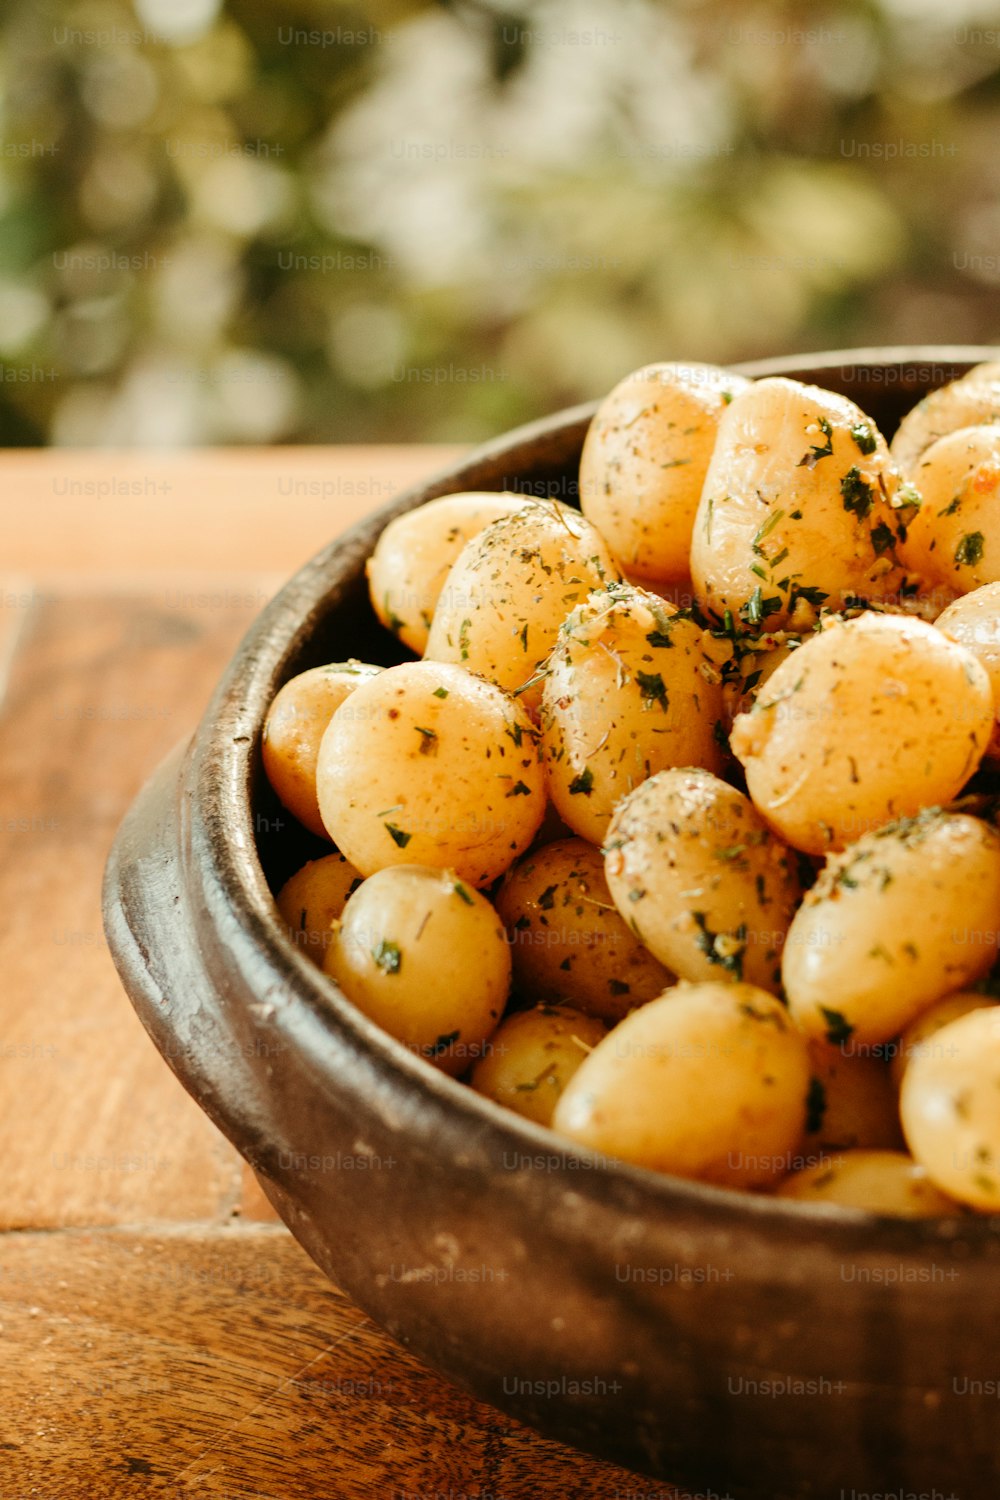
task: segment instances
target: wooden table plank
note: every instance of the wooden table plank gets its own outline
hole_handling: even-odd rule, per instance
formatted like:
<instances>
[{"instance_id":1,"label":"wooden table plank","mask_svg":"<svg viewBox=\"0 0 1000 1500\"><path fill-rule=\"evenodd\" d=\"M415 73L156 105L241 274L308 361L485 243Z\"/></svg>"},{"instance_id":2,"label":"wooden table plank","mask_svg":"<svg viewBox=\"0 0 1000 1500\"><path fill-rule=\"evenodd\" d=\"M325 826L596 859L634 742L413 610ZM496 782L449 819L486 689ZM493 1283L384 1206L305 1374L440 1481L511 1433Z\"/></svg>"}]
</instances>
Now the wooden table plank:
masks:
<instances>
[{"instance_id":1,"label":"wooden table plank","mask_svg":"<svg viewBox=\"0 0 1000 1500\"><path fill-rule=\"evenodd\" d=\"M460 1393L392 1343L322 1275L280 1226L175 1230L168 1234L118 1230L9 1235L0 1243L0 1301L5 1357L0 1383L0 1444L4 1460L3 1494L15 1500L87 1500L96 1496L122 1500L158 1495L228 1500L423 1500L443 1494L450 1500L611 1500L616 1494L671 1500L670 1488L571 1453Z\"/></svg>"},{"instance_id":2,"label":"wooden table plank","mask_svg":"<svg viewBox=\"0 0 1000 1500\"><path fill-rule=\"evenodd\" d=\"M258 575L219 582L219 596L236 604L170 607L146 593L67 597L36 604L23 618L4 705L0 738L0 907L8 916L0 929L0 1095L15 1105L0 1113L0 1158L6 1163L0 1227L223 1219L243 1207L262 1215L259 1193L247 1190L240 1161L163 1065L129 1006L103 942L99 899L103 862L119 820L144 779L177 740L191 731L236 640L277 579Z\"/></svg>"},{"instance_id":3,"label":"wooden table plank","mask_svg":"<svg viewBox=\"0 0 1000 1500\"><path fill-rule=\"evenodd\" d=\"M356 446L280 449L194 450L185 452L26 450L2 454L3 505L0 509L0 567L39 578L60 567L79 573L158 569L228 573L266 568L289 574L340 532L393 497L399 490L447 465L463 450L457 447L400 445L375 448Z\"/></svg>"}]
</instances>

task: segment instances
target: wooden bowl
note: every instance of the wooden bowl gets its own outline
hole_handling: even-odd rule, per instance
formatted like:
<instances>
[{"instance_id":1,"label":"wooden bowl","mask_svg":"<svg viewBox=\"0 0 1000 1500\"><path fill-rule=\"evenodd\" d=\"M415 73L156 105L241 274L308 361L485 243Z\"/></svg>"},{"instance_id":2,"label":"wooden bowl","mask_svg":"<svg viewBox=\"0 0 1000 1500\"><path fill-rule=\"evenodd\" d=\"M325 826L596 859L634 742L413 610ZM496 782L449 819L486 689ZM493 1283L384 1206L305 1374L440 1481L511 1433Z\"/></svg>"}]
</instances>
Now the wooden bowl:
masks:
<instances>
[{"instance_id":1,"label":"wooden bowl","mask_svg":"<svg viewBox=\"0 0 1000 1500\"><path fill-rule=\"evenodd\" d=\"M506 435L335 541L291 580L247 633L192 740L160 767L123 822L106 873L107 936L126 988L146 1028L178 1077L254 1168L277 1211L309 1253L379 1324L458 1384L552 1437L654 1476L741 1500L800 1500L880 1492L992 1497L1000 1443L999 1360L993 1343L1000 1312L1000 1221L984 1217L908 1222L733 1193L602 1160L511 1114L431 1069L358 1013L286 938L270 893L319 843L291 830L261 773L260 734L266 707L280 684L302 668L352 655L388 664L401 659L397 642L377 624L367 599L362 566L389 518L450 490L516 488L573 499L578 455L593 407L576 408ZM929 348L850 351L744 367L744 374L786 373L851 395L888 432L913 401L995 351Z\"/></svg>"}]
</instances>

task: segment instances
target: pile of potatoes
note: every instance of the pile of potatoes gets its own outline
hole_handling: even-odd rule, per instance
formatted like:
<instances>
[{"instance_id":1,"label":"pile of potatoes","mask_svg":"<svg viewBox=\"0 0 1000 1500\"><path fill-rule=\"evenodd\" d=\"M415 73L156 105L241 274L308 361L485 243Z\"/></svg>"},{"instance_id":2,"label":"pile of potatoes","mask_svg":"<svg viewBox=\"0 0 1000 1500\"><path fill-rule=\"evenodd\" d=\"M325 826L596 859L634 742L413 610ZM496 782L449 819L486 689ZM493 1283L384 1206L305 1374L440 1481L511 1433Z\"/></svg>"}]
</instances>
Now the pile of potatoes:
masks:
<instances>
[{"instance_id":1,"label":"pile of potatoes","mask_svg":"<svg viewBox=\"0 0 1000 1500\"><path fill-rule=\"evenodd\" d=\"M1000 932L1000 782L1000 366L983 365L913 407L889 446L871 419L846 397L780 377L752 381L707 365L657 364L630 375L602 403L587 433L579 470L580 509L515 493L445 495L389 523L367 565L373 609L414 658L391 668L351 660L302 672L277 693L263 730L263 766L283 806L332 849L294 874L275 898L292 939L368 1018L427 1061L523 1116L607 1157L712 1184L904 1216L1000 1212L1000 1013L992 974Z\"/></svg>"}]
</instances>

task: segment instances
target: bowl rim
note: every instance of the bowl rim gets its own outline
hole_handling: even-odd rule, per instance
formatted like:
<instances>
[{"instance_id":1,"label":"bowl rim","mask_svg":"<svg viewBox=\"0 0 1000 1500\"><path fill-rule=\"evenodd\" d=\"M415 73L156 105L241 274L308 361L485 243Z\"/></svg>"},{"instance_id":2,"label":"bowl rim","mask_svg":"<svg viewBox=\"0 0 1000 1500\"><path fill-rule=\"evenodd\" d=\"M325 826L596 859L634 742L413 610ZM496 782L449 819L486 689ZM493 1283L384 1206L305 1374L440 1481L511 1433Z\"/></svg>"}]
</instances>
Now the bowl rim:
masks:
<instances>
[{"instance_id":1,"label":"bowl rim","mask_svg":"<svg viewBox=\"0 0 1000 1500\"><path fill-rule=\"evenodd\" d=\"M524 1154L556 1161L575 1182L604 1179L610 1203L616 1183L664 1211L697 1212L733 1229L772 1230L800 1236L811 1227L830 1245L842 1239L876 1252L915 1253L961 1238L970 1251L995 1249L1000 1216L961 1212L949 1216L909 1219L844 1206L777 1198L769 1194L709 1184L637 1166L566 1141L553 1130L519 1116L441 1072L367 1018L289 938L281 921L257 851L252 809L253 753L263 727L250 705L268 701L282 680L285 664L308 639L335 586L324 589L324 574L334 565L346 569L368 556L369 545L392 518L440 495L476 487L461 478L530 443L589 421L599 402L592 401L518 427L471 450L459 462L410 487L332 541L292 576L252 623L221 678L202 723L213 728L200 746L198 735L188 756L189 788L205 809L204 827L193 858L204 891L226 892L225 944L235 962L248 974L263 953L272 971L281 970L284 991L269 1020L288 1033L290 1045L306 1046L321 1076L323 1056L335 1041L363 1054L400 1098L401 1111L420 1131L428 1131L430 1102L453 1123L478 1123L491 1138L502 1137ZM944 345L852 349L734 364L732 371L757 377L858 367L973 365L999 352L989 347Z\"/></svg>"}]
</instances>

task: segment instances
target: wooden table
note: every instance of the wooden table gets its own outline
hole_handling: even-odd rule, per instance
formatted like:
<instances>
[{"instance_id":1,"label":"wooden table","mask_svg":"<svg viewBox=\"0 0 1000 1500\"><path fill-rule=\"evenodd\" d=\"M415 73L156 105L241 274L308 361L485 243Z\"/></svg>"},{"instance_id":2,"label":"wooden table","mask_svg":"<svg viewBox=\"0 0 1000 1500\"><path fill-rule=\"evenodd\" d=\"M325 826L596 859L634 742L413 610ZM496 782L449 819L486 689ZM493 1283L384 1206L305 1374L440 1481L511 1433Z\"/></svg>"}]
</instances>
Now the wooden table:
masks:
<instances>
[{"instance_id":1,"label":"wooden table","mask_svg":"<svg viewBox=\"0 0 1000 1500\"><path fill-rule=\"evenodd\" d=\"M124 1500L155 1495L223 1500L477 1500L669 1499L670 1489L570 1453L465 1397L403 1352L327 1281L278 1222L239 1157L178 1085L132 1014L103 943L99 906L101 871L117 822L156 762L191 729L240 634L282 579L331 536L454 454L422 447L159 455L49 452L9 453L0 457L0 1128L3 1191L0 1195L0 1495L5 1500Z\"/></svg>"}]
</instances>

